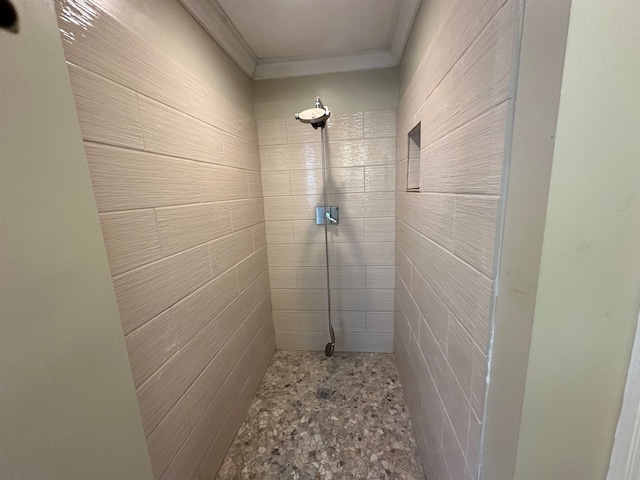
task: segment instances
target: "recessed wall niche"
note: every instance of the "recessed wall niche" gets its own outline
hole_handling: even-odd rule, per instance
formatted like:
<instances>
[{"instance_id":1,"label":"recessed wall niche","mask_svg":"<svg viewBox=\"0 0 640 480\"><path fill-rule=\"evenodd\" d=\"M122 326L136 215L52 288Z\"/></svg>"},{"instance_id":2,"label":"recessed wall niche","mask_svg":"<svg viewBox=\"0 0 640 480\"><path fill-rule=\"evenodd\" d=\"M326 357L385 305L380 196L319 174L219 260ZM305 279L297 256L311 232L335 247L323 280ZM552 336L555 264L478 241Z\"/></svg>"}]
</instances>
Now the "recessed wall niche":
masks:
<instances>
[{"instance_id":1,"label":"recessed wall niche","mask_svg":"<svg viewBox=\"0 0 640 480\"><path fill-rule=\"evenodd\" d=\"M407 178L407 185L406 192L419 192L420 178L420 152L421 130L421 123L419 123L408 133Z\"/></svg>"}]
</instances>

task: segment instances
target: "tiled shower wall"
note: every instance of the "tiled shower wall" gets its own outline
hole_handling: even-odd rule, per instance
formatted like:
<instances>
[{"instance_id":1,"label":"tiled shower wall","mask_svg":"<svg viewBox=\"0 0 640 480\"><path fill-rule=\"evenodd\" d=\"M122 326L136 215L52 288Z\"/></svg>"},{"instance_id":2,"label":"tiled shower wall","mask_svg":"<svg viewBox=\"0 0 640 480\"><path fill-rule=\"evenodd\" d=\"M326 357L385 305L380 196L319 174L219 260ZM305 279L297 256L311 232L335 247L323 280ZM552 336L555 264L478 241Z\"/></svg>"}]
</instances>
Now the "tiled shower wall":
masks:
<instances>
[{"instance_id":1,"label":"tiled shower wall","mask_svg":"<svg viewBox=\"0 0 640 480\"><path fill-rule=\"evenodd\" d=\"M213 477L246 412L275 348L267 260L266 240L256 125L253 116L225 100L224 94L153 47L148 42L94 4L60 0L57 9L68 66L116 295L155 478L183 480ZM216 65L223 72L229 66Z\"/></svg>"},{"instance_id":2,"label":"tiled shower wall","mask_svg":"<svg viewBox=\"0 0 640 480\"><path fill-rule=\"evenodd\" d=\"M426 474L429 479L477 480L486 373L490 307L494 278L493 261L501 186L507 115L512 101L509 90L516 24L516 0L464 1L452 5L440 24L416 70L410 73L398 107L398 131L396 218L396 327L395 350ZM421 121L420 193L406 193L407 157L407 133Z\"/></svg>"},{"instance_id":3,"label":"tiled shower wall","mask_svg":"<svg viewBox=\"0 0 640 480\"><path fill-rule=\"evenodd\" d=\"M338 350L391 352L393 348L394 227L395 153L395 110L365 111L340 111L341 105L336 103L326 129L327 145L327 186L330 204L339 206L340 224L329 228L329 235L332 318L337 337L336 346ZM282 349L323 350L330 337L327 332L327 297L324 236L324 227L315 224L315 207L323 204L320 131L294 120L292 111L285 117L258 119L258 126L270 272L277 348ZM296 104L299 111L314 105L314 96L310 94Z\"/></svg>"}]
</instances>

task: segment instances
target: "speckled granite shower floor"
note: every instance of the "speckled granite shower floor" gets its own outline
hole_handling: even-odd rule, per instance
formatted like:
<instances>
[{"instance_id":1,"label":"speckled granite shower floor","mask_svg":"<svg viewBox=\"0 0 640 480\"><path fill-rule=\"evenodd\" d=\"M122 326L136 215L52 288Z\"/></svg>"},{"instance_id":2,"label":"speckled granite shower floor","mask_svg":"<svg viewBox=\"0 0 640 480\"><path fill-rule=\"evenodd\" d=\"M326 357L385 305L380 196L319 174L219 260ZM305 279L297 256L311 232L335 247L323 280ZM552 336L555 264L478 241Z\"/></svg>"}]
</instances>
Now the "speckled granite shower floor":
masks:
<instances>
[{"instance_id":1,"label":"speckled granite shower floor","mask_svg":"<svg viewBox=\"0 0 640 480\"><path fill-rule=\"evenodd\" d=\"M320 352L276 352L247 415L218 473L217 479L425 479L421 466L393 356L384 354L338 353L330 359Z\"/></svg>"}]
</instances>

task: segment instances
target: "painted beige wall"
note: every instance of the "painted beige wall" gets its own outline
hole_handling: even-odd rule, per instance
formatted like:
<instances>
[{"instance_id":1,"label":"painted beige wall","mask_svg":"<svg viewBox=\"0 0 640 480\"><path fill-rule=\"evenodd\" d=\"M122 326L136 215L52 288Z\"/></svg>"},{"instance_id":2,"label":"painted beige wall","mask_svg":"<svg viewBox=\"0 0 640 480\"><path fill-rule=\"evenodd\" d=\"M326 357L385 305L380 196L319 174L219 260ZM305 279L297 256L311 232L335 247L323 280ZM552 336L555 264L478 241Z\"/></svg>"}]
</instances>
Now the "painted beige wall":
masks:
<instances>
[{"instance_id":1,"label":"painted beige wall","mask_svg":"<svg viewBox=\"0 0 640 480\"><path fill-rule=\"evenodd\" d=\"M255 82L255 97L258 124L269 260L277 348L287 350L296 349L322 351L328 341L324 228L315 224L315 206L323 204L320 131L294 120L293 114L313 106L317 95L333 112L326 129L329 203L340 207L340 225L328 227L331 271L332 320L336 334L336 349L344 351L393 351L393 301L395 150L395 129L397 94L397 69L301 77L292 79Z\"/></svg>"},{"instance_id":2,"label":"painted beige wall","mask_svg":"<svg viewBox=\"0 0 640 480\"><path fill-rule=\"evenodd\" d=\"M0 250L0 405L0 478L34 480L49 478L81 479L152 479L152 475L95 204L55 16L51 2L16 2L21 16L21 33L15 36L0 30L0 112L0 229L3 235Z\"/></svg>"},{"instance_id":3,"label":"painted beige wall","mask_svg":"<svg viewBox=\"0 0 640 480\"><path fill-rule=\"evenodd\" d=\"M606 475L640 302L640 191L638 187L640 176L640 94L638 90L640 37L640 4L634 0L602 2L574 0L572 6L542 256L515 476L516 480L563 479L602 480Z\"/></svg>"}]
</instances>

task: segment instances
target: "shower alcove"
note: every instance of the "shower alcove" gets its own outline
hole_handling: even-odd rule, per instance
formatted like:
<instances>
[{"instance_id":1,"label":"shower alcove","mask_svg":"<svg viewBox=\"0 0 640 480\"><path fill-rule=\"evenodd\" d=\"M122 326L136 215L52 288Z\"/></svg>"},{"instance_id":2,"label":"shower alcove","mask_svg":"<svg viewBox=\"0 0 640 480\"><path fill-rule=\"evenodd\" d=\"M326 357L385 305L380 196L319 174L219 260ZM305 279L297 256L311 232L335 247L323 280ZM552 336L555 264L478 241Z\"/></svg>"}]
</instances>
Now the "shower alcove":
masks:
<instances>
[{"instance_id":1,"label":"shower alcove","mask_svg":"<svg viewBox=\"0 0 640 480\"><path fill-rule=\"evenodd\" d=\"M310 475L407 478L478 480L495 250L508 119L513 107L512 58L518 25L516 1L452 2L431 25L431 5L416 16L417 31L410 37L400 67L255 81L245 74L177 1L105 1L55 0L58 22L116 297L153 474L157 480L203 480L249 476L306 478ZM263 445L251 444L252 429L276 413L296 431L297 444L286 443L281 431ZM321 132L293 118L319 96L332 111L324 129L326 169L324 182ZM408 162L407 135L416 124L421 124L420 146L410 157L421 166L407 193ZM316 206L339 206L339 225L316 225ZM324 358L330 313L335 336L335 356ZM282 449L301 449L282 467ZM290 470L305 452L307 462Z\"/></svg>"}]
</instances>

